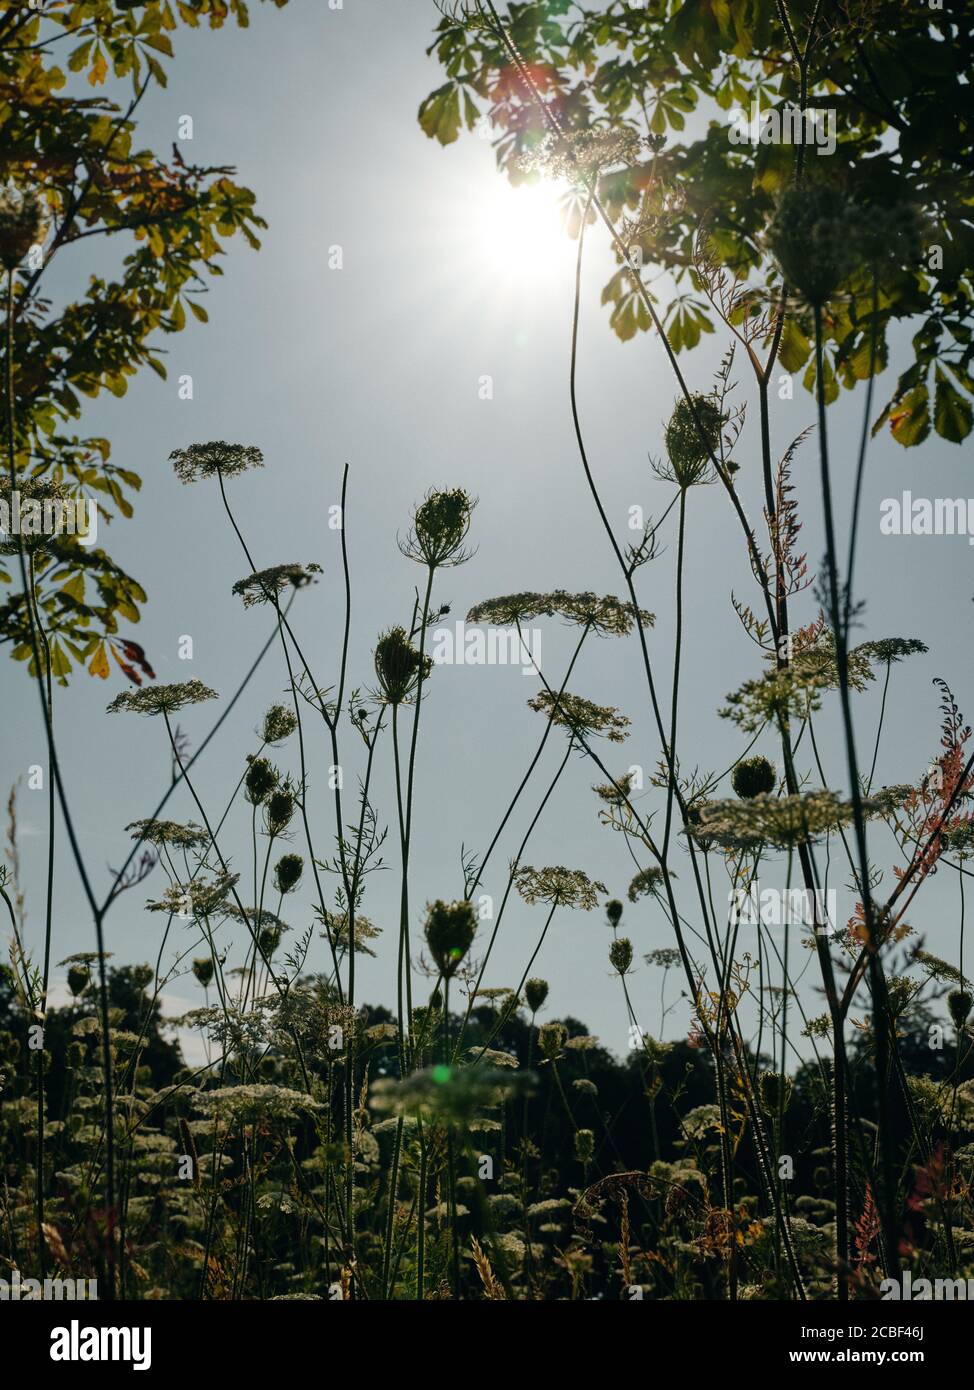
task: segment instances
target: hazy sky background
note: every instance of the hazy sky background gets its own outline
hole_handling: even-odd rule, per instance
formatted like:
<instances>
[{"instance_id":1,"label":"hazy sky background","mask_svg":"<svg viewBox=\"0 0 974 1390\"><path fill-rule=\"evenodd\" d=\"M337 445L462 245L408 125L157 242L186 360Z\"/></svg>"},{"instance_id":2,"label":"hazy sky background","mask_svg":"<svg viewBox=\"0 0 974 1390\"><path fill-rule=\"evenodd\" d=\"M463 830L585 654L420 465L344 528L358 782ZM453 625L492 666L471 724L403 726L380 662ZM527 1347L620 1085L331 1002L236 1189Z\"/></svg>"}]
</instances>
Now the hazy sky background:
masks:
<instances>
[{"instance_id":1,"label":"hazy sky background","mask_svg":"<svg viewBox=\"0 0 974 1390\"><path fill-rule=\"evenodd\" d=\"M421 571L396 549L413 505L430 486L462 486L478 496L471 563L441 575L434 595L460 619L474 601L523 589L622 589L581 472L567 401L573 245L554 229L516 254L519 198L496 173L490 144L468 135L446 150L426 139L415 120L419 101L444 79L426 51L438 14L426 0L347 0L339 13L317 0L293 0L283 12L254 4L249 31L178 32L168 91L153 90L140 112L139 144L167 151L183 114L193 115L196 138L182 150L193 163L234 163L270 225L258 255L235 243L206 303L212 321L166 341L169 382L143 372L121 402L107 396L87 409L82 429L111 438L114 461L143 475L135 520L103 528L99 538L150 594L138 638L163 682L197 677L229 697L271 628L267 609L245 611L229 589L248 569L211 484L181 487L166 459L173 448L216 438L260 445L267 467L231 484L236 515L259 564L319 561L323 582L296 598L294 625L322 683L335 680L343 611L338 534L326 526L346 460L351 464L346 524L354 579L351 684L372 685L371 651L379 631L408 620ZM907 453L884 436L871 446L864 498L857 594L868 599L860 637L923 636L932 650L894 670L878 782L916 780L939 750L936 674L948 680L963 706L970 703L971 552L965 537L881 537L879 501L907 489L927 497L967 496L971 450L933 441ZM461 894L460 850L483 852L544 729L525 703L540 686L517 668L455 666L435 671L422 719L411 896L416 937L425 900ZM590 233L581 320L579 398L589 457L621 542L630 505L660 515L673 494L649 469L677 394L660 344L645 335L621 345L598 298L615 265L602 230ZM730 593L756 601L739 530L721 487L694 489L689 506L680 750L684 768L725 769L747 740L715 713L727 694L762 666L730 607ZM123 680L115 671L108 683L78 675L56 698L61 756L86 859L103 891L127 852L126 823L150 813L169 773L162 722L103 712ZM559 913L533 971L552 983L547 1016L577 1015L617 1053L627 1047L627 1018L606 958L610 933L602 913ZM594 765L575 759L525 851L526 862L582 868L623 899L634 868L621 837L598 825ZM624 748L601 747L612 771L658 760L636 641L590 641L570 688L630 715L634 733ZM382 741L375 791L391 872L373 875L364 910L384 931L377 959L359 966L360 999L393 1004L398 923L397 845L390 742ZM267 705L285 696L281 658L274 652L192 774L211 814L220 815ZM0 662L5 731L2 788L46 760L37 702L21 666ZM154 961L164 917L140 909L166 887L159 870L115 906L105 928L116 962ZM658 1033L660 972L641 964L644 952L674 942L659 907L642 901L622 919L638 953L630 989L643 1027ZM41 953L47 795L20 787L19 812L30 943ZM642 571L641 601L658 615L650 644L664 698L671 673L675 533L668 531L666 554ZM92 927L63 838L58 841L54 959L94 946ZM545 912L511 902L485 984L515 985L533 949ZM932 951L955 958L956 876L940 873L910 917ZM560 734L550 745L492 863L485 888L500 903L508 862L564 750ZM835 486L847 517L863 393L830 411ZM807 442L794 469L811 566L823 551L816 442ZM90 270L115 263L122 246L85 244L63 256L50 277L59 293L77 293ZM313 806L320 854L330 854L331 813L324 794L329 756L309 717ZM740 488L757 523L761 502L755 411L738 452ZM774 445L779 453L812 418L812 400L796 382L795 400L775 404ZM575 633L545 623L540 664L557 688ZM717 334L682 362L694 388L706 390L725 343ZM832 701L819 731L830 787L846 790ZM240 807L224 844L248 882L249 808ZM870 754L879 702L877 688L857 703L861 746ZM195 980L184 976L165 991L171 1013L202 1001ZM211 728L214 702L179 715L194 747ZM281 914L296 930L310 922L309 876ZM358 752L346 729L346 806L352 811ZM801 989L810 1012L822 1011L813 964ZM667 1034L686 1032L690 1013L684 1000L667 1018ZM794 604L794 622L810 622L817 610L810 592ZM198 819L182 793L164 814ZM878 836L873 850L892 884L890 853ZM193 375L194 401L178 400L177 378ZM193 635L195 660L177 659L180 635ZM328 247L343 247L344 269L328 270ZM478 398L481 376L493 377L493 400ZM842 889L847 875L835 860L829 885ZM189 928L177 923L172 940L187 949ZM317 940L311 965L323 966L327 947ZM684 894L691 882L687 863L676 865ZM675 971L667 982L669 1002L682 987Z\"/></svg>"}]
</instances>

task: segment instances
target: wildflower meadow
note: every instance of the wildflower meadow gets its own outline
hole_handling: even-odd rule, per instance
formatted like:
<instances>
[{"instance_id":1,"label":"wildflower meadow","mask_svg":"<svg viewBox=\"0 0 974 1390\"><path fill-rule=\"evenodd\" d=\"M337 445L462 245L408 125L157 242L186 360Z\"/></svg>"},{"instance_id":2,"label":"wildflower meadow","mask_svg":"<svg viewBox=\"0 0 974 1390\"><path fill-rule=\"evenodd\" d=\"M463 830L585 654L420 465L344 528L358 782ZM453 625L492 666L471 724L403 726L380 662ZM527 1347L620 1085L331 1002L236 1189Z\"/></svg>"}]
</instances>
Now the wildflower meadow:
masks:
<instances>
[{"instance_id":1,"label":"wildflower meadow","mask_svg":"<svg viewBox=\"0 0 974 1390\"><path fill-rule=\"evenodd\" d=\"M4 851L0 875L0 1273L2 1301L57 1303L53 1360L113 1359L70 1318L150 1327L153 1304L512 1302L702 1303L689 1335L732 1304L765 1328L787 1303L790 1351L814 1329L883 1325L898 1310L974 1297L974 1008L967 882L974 857L971 619L966 497L974 389L972 13L952 0L646 0L272 0L0 0L0 224L4 480L0 502ZM864 1335L849 1360L921 1359Z\"/></svg>"}]
</instances>

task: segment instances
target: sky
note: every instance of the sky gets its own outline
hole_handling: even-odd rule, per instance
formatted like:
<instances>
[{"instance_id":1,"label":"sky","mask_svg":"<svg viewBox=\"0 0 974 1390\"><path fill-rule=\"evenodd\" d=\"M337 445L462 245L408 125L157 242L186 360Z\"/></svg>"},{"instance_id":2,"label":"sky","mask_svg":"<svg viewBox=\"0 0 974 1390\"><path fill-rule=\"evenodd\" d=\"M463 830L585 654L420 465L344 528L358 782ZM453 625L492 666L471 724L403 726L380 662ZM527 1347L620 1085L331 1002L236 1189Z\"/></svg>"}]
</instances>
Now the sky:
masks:
<instances>
[{"instance_id":1,"label":"sky","mask_svg":"<svg viewBox=\"0 0 974 1390\"><path fill-rule=\"evenodd\" d=\"M464 487L477 498L469 563L439 575L434 596L457 622L476 601L524 589L620 591L620 576L582 475L569 409L568 380L574 254L546 193L507 187L488 142L468 134L446 150L426 138L415 119L420 100L443 80L428 48L438 13L426 0L346 0L340 11L315 0L292 0L285 10L253 5L250 30L179 32L167 90L153 89L140 112L140 144L167 150L184 115L193 116L192 162L235 165L269 224L259 254L234 243L205 303L211 320L165 341L168 382L143 372L122 399L99 399L86 409L81 429L111 438L114 462L143 476L135 517L98 536L150 595L137 631L161 682L198 678L229 699L271 629L266 610L244 610L230 587L249 571L212 485L181 486L167 460L171 449L216 438L260 447L266 467L232 483L233 511L259 565L319 562L322 582L296 596L293 624L321 684L336 680L343 613L339 534L327 524L349 464L346 524L353 584L352 686L373 686L372 651L379 632L408 621L422 572L397 549L413 507L431 487ZM858 596L866 600L857 639L922 636L931 650L894 670L876 782L914 781L939 751L938 675L970 705L971 552L966 537L881 535L881 501L892 496L967 497L970 450L933 441L907 452L882 434L869 448L858 562ZM461 895L461 854L484 852L544 729L527 705L540 683L510 664L436 668L422 712L410 896L415 940L425 901ZM627 544L629 508L660 516L674 492L651 471L677 391L659 342L644 334L624 345L612 333L599 293L616 266L604 230L588 237L580 320L578 402L590 461L617 537ZM716 714L728 693L762 668L729 599L756 600L738 530L722 488L695 488L688 509L680 752L684 768L725 769L748 740ZM60 753L84 856L103 892L128 851L127 823L150 814L169 776L162 724L104 710L123 682L116 671L107 682L80 676L55 698ZM606 956L611 934L601 912L559 912L532 971L551 982L547 1017L577 1016L617 1054L627 1050L629 1022ZM46 794L26 789L28 767L47 763L36 697L20 664L0 663L4 726L0 789L16 784L28 944L41 950L47 845ZM622 837L598 824L597 768L574 757L530 838L523 862L580 868L623 899L634 868ZM613 773L659 760L636 641L590 639L569 688L632 718L628 744L600 750ZM372 876L363 910L383 930L376 959L359 963L359 998L393 1004L399 887L391 747L382 741L374 792L389 868ZM221 815L267 706L284 698L286 675L274 650L192 774L207 809ZM626 908L621 928L637 951L630 991L640 1024L652 1034L685 1035L691 1015L675 971L666 980L667 1019L661 1020L661 973L642 956L674 941L660 908L647 901ZM141 909L166 886L160 870L117 902L105 924L116 962L155 961L163 917ZM664 696L672 673L675 534L666 530L662 555L641 573L640 601L658 616L649 646ZM54 960L93 947L93 929L63 837L57 840ZM538 938L544 909L511 902L483 984L516 985ZM507 866L565 750L554 736L492 861L483 889L501 901ZM829 410L840 532L845 537L862 406L860 391ZM934 953L955 956L956 876L938 875L910 919ZM824 550L815 438L802 447L793 472L811 567ZM51 268L52 289L66 297L122 251L85 242ZM321 855L331 855L326 742L312 731L310 801ZM779 453L813 420L813 400L796 381L794 399L774 402L773 445ZM738 451L740 490L756 523L761 496L754 410ZM558 688L576 634L549 620L542 627L540 666ZM848 790L833 706L824 710L818 739L829 787ZM682 361L693 388L706 391L725 345L716 333ZM228 820L225 852L248 881L250 821L244 808ZM185 974L166 985L165 1008L174 1015L202 1002L195 980ZM859 739L871 754L880 701L877 688L856 702ZM211 729L216 702L179 715L193 749ZM295 934L313 920L307 881L281 912ZM812 969L799 987L810 1014L823 1011ZM874 852L891 887L892 847L878 836ZM165 814L198 820L187 795L176 795ZM810 622L817 608L810 592L795 602L794 620ZM842 864L832 863L829 882L849 906ZM762 886L785 886L782 865L762 871ZM360 769L348 741L346 798ZM186 951L195 939L177 922L173 939ZM316 939L309 966L324 967L326 946ZM179 399L177 381L192 375L193 400ZM892 354L894 369L910 350L905 333ZM178 657L183 637L193 637L193 660ZM875 388L884 402L894 375ZM742 363L739 399L750 393Z\"/></svg>"}]
</instances>

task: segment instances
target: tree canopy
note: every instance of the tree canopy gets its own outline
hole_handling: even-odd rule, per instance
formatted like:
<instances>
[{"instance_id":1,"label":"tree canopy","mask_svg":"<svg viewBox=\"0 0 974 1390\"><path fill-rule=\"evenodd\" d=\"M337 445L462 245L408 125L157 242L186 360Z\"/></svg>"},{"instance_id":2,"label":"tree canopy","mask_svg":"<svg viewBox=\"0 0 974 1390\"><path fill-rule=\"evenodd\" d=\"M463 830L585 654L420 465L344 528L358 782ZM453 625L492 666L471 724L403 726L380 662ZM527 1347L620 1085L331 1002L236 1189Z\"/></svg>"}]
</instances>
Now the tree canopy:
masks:
<instances>
[{"instance_id":1,"label":"tree canopy","mask_svg":"<svg viewBox=\"0 0 974 1390\"><path fill-rule=\"evenodd\" d=\"M245 0L31 0L0 0L0 185L41 202L47 232L9 281L13 302L13 357L18 486L39 496L94 497L104 520L131 516L141 476L112 460L110 441L76 432L85 401L106 391L121 397L138 369L147 366L165 379L159 336L181 331L189 316L206 323L205 294L211 277L220 276L225 241L238 234L256 249L264 222L256 210L254 193L236 181L234 168L193 165L175 140L168 159L138 145L135 114L152 86L165 86L177 29L249 23ZM76 535L62 534L32 548L34 597L50 654L51 675L63 683L76 663L105 679L112 657L135 682L152 671L140 646L123 634L122 624L137 624L146 593L102 548L82 546ZM18 660L32 660L25 595L15 585L0 609L0 636ZM119 238L119 265L114 274L86 274L85 259L91 238ZM78 295L63 306L46 297L46 274L55 260L77 277ZM0 555L0 582L12 581Z\"/></svg>"},{"instance_id":2,"label":"tree canopy","mask_svg":"<svg viewBox=\"0 0 974 1390\"><path fill-rule=\"evenodd\" d=\"M826 377L829 400L888 364L891 330L908 324L914 349L878 419L902 446L918 445L932 432L958 443L971 431L974 224L974 99L969 79L974 42L971 8L948 0L667 0L586 5L569 0L540 0L496 6L489 0L444 0L434 45L447 80L420 104L419 121L426 134L444 144L489 121L499 167L515 182L532 177L529 156L552 137L539 100L577 148L597 148L595 134L615 132L633 137L594 169L597 195L645 266L669 272L676 284L665 305L665 328L674 351L691 350L714 325L701 252L752 287L736 308L741 315L758 312L760 298L784 295L779 361L813 389L814 371L809 312L787 296L765 238L784 190L797 180L818 181L858 206L862 257L828 307ZM834 110L836 148L827 158L806 145L731 143L727 121L735 108L749 114L755 101L764 109ZM620 269L602 291L614 331L625 340L652 327L650 315L620 254Z\"/></svg>"}]
</instances>

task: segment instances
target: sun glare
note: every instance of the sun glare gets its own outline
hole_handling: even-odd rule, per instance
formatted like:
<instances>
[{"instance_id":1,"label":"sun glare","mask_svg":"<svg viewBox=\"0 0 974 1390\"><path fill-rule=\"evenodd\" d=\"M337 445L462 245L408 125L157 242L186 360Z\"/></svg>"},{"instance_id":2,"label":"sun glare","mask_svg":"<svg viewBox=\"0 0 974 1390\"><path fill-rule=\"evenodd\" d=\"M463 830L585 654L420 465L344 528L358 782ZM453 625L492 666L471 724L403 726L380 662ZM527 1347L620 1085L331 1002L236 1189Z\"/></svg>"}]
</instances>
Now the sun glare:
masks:
<instances>
[{"instance_id":1,"label":"sun glare","mask_svg":"<svg viewBox=\"0 0 974 1390\"><path fill-rule=\"evenodd\" d=\"M478 210L478 247L485 267L498 283L523 285L562 272L573 260L573 243L564 229L560 207L565 191L561 185L549 182L513 187L504 179L497 179L484 195Z\"/></svg>"}]
</instances>

